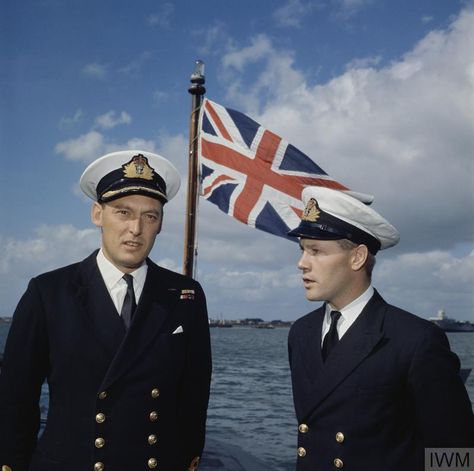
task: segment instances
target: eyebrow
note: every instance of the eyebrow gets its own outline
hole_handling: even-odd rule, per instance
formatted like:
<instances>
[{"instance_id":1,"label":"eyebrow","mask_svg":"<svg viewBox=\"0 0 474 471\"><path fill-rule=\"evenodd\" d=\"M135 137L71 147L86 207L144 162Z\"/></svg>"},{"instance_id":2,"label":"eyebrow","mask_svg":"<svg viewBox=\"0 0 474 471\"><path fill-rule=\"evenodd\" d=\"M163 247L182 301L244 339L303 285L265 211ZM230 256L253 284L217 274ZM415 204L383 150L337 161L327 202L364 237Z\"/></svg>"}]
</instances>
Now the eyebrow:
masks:
<instances>
[{"instance_id":1,"label":"eyebrow","mask_svg":"<svg viewBox=\"0 0 474 471\"><path fill-rule=\"evenodd\" d=\"M307 242L305 247L304 248L300 240L299 244L301 249L303 250L308 249L312 249L317 248L319 247L318 240L314 239L309 239L309 242Z\"/></svg>"},{"instance_id":2,"label":"eyebrow","mask_svg":"<svg viewBox=\"0 0 474 471\"><path fill-rule=\"evenodd\" d=\"M121 203L115 204L109 203L112 208L118 210L123 210L134 211L134 208L126 204L119 204ZM145 214L152 213L157 215L161 215L161 210L153 208L148 208L150 209L144 209L146 210L140 212L140 214Z\"/></svg>"}]
</instances>

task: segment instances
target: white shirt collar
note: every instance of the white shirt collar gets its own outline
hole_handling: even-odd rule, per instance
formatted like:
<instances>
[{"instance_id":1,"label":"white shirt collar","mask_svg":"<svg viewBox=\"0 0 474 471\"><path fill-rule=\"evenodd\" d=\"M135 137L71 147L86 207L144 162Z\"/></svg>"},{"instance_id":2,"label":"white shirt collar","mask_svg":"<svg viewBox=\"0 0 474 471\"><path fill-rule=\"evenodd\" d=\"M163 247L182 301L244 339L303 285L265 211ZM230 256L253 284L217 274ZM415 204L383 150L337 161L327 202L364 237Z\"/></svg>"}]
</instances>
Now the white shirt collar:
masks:
<instances>
[{"instance_id":1,"label":"white shirt collar","mask_svg":"<svg viewBox=\"0 0 474 471\"><path fill-rule=\"evenodd\" d=\"M337 324L337 328L339 337L340 338L346 333L349 328L355 321L374 294L374 289L372 285L369 286L361 295L339 311L341 312L341 316ZM326 310L322 328L322 340L329 329L331 321L330 313L336 309L326 302Z\"/></svg>"},{"instance_id":2,"label":"white shirt collar","mask_svg":"<svg viewBox=\"0 0 474 471\"><path fill-rule=\"evenodd\" d=\"M111 292L118 283L122 281L124 273L112 264L105 256L102 249L100 249L97 255L97 263L102 276L109 292ZM130 273L134 279L134 288L136 299L139 299L145 283L148 267L145 260L142 265L136 270Z\"/></svg>"},{"instance_id":3,"label":"white shirt collar","mask_svg":"<svg viewBox=\"0 0 474 471\"><path fill-rule=\"evenodd\" d=\"M357 317L363 309L374 293L374 288L370 284L366 291L364 291L361 295L346 306L339 310L346 321L347 320L353 322ZM328 302L326 309L326 313L329 317L331 311L336 310Z\"/></svg>"}]
</instances>

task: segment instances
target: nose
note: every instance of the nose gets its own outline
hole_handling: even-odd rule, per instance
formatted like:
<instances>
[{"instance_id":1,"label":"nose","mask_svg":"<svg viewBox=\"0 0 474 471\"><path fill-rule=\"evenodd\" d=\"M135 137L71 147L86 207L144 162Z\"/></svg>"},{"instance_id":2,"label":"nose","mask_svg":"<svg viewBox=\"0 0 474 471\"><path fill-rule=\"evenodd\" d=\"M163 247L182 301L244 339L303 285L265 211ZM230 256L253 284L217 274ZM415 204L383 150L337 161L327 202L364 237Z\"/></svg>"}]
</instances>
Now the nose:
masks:
<instances>
[{"instance_id":1,"label":"nose","mask_svg":"<svg viewBox=\"0 0 474 471\"><path fill-rule=\"evenodd\" d=\"M299 260L297 264L298 269L304 271L308 269L306 253L307 252L303 251Z\"/></svg>"},{"instance_id":2,"label":"nose","mask_svg":"<svg viewBox=\"0 0 474 471\"><path fill-rule=\"evenodd\" d=\"M140 235L142 231L142 223L141 218L137 217L139 218L132 219L130 222L129 228L131 233L135 236Z\"/></svg>"}]
</instances>

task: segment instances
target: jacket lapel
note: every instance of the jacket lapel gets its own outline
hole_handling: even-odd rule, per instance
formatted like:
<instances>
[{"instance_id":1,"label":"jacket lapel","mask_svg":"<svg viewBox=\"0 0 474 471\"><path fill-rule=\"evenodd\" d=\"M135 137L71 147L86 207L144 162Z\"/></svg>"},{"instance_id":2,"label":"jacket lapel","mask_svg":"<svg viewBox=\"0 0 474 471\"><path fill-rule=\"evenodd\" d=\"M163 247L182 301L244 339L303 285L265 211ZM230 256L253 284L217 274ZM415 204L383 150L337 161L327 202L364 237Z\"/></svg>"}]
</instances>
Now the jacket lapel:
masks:
<instances>
[{"instance_id":1,"label":"jacket lapel","mask_svg":"<svg viewBox=\"0 0 474 471\"><path fill-rule=\"evenodd\" d=\"M331 352L325 363L322 362L320 344L321 346L321 329L324 312L318 317L319 333L318 354L316 358L315 368L312 377L314 388L310 393L311 401L307 403L312 405L307 410L302 412L305 417L309 416L328 395L349 375L356 369L361 362L368 356L384 337L383 328L383 322L386 304L376 291L354 323L345 334Z\"/></svg>"},{"instance_id":2,"label":"jacket lapel","mask_svg":"<svg viewBox=\"0 0 474 471\"><path fill-rule=\"evenodd\" d=\"M96 260L97 251L81 262L79 265L78 275L75 281L77 288L76 292L84 321L84 327L91 332L91 336L96 339L96 343L104 353L109 363L115 355L117 350L120 345L125 334L125 330L122 322L118 314L101 275Z\"/></svg>"},{"instance_id":3,"label":"jacket lapel","mask_svg":"<svg viewBox=\"0 0 474 471\"><path fill-rule=\"evenodd\" d=\"M115 381L129 370L136 362L138 358L146 349L149 344L164 327L167 319L174 309L180 292L170 287L160 268L148 259L148 270L144 288L130 327L119 348L109 368L100 389L107 389Z\"/></svg>"},{"instance_id":4,"label":"jacket lapel","mask_svg":"<svg viewBox=\"0 0 474 471\"><path fill-rule=\"evenodd\" d=\"M304 366L309 377L312 382L316 383L319 377L321 369L323 368L324 364L322 360L321 349L321 345L322 325L325 313L325 304L313 312L311 316L311 321L308 328L303 332L304 338L301 343L305 348L304 357L305 359Z\"/></svg>"}]
</instances>

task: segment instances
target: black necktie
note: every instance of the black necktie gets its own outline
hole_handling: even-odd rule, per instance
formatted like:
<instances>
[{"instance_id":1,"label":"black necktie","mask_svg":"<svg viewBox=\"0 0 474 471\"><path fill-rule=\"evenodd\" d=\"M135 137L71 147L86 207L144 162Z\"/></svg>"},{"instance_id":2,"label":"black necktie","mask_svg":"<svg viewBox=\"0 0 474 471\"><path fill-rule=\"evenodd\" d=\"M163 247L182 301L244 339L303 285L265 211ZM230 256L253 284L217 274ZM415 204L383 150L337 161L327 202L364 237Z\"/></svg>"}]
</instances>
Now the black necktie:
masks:
<instances>
[{"instance_id":1,"label":"black necktie","mask_svg":"<svg viewBox=\"0 0 474 471\"><path fill-rule=\"evenodd\" d=\"M128 329L130 325L134 312L136 308L136 303L134 290L133 285L133 276L129 274L125 274L123 277L127 284L127 291L124 300L121 312L121 316L126 328Z\"/></svg>"},{"instance_id":2,"label":"black necktie","mask_svg":"<svg viewBox=\"0 0 474 471\"><path fill-rule=\"evenodd\" d=\"M330 315L331 315L331 322L329 330L324 338L323 342L322 351L322 356L324 362L327 358L331 350L332 350L339 340L337 329L337 323L342 314L338 311L332 311Z\"/></svg>"}]
</instances>

